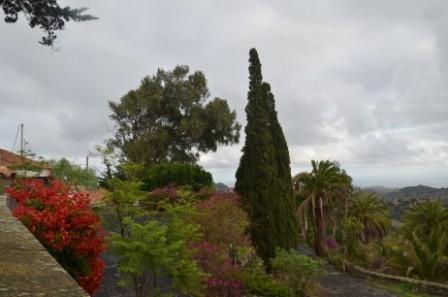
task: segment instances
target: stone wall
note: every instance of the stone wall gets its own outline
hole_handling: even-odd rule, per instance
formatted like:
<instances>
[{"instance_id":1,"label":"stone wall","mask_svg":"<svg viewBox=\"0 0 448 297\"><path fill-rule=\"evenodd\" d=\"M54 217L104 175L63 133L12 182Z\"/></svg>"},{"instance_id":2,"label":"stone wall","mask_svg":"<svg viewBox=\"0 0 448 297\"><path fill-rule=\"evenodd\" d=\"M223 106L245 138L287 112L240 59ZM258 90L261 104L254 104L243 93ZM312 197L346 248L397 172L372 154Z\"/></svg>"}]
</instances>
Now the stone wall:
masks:
<instances>
[{"instance_id":1,"label":"stone wall","mask_svg":"<svg viewBox=\"0 0 448 297\"><path fill-rule=\"evenodd\" d=\"M7 205L7 197L0 195L0 297L34 296L51 297L55 296L74 297L86 297L88 296L62 267L57 262L23 224L12 215Z\"/></svg>"},{"instance_id":2,"label":"stone wall","mask_svg":"<svg viewBox=\"0 0 448 297\"><path fill-rule=\"evenodd\" d=\"M448 296L448 285L446 284L439 283L414 279L410 278L391 275L370 271L358 266L346 262L346 267L349 272L354 275L361 277L368 277L373 278L380 281L388 283L406 283L412 285L415 289L416 292L424 292L437 295L444 296Z\"/></svg>"}]
</instances>

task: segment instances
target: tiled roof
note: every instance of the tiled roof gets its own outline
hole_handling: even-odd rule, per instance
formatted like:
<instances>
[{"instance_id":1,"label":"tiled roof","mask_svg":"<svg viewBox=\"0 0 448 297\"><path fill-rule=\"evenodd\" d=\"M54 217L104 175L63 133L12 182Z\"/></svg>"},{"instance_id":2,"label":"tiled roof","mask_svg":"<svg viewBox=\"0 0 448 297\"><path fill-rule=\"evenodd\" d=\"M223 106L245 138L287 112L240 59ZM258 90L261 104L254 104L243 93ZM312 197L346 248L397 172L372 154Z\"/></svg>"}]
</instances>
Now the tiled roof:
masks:
<instances>
[{"instance_id":1,"label":"tiled roof","mask_svg":"<svg viewBox=\"0 0 448 297\"><path fill-rule=\"evenodd\" d=\"M12 171L8 168L4 166L0 166L0 177L11 177L12 173Z\"/></svg>"},{"instance_id":2,"label":"tiled roof","mask_svg":"<svg viewBox=\"0 0 448 297\"><path fill-rule=\"evenodd\" d=\"M104 200L107 193L107 191L103 189L98 189L100 190L92 191L85 191L81 193L87 194L91 204L94 205L96 205L104 203Z\"/></svg>"},{"instance_id":3,"label":"tiled roof","mask_svg":"<svg viewBox=\"0 0 448 297\"><path fill-rule=\"evenodd\" d=\"M38 162L24 158L19 155L9 151L0 148L0 166L5 167L11 167L25 165L23 164L27 163L40 168L48 168L48 166L46 166Z\"/></svg>"}]
</instances>

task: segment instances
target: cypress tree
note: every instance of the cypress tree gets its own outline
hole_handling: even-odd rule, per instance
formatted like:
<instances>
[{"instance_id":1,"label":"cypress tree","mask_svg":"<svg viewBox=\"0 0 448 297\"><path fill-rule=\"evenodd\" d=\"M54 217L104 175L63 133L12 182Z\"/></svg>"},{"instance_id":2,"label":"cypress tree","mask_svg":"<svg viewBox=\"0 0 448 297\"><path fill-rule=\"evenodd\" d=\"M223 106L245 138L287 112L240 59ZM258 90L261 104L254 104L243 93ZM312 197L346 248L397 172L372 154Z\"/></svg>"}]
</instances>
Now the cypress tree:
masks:
<instances>
[{"instance_id":1,"label":"cypress tree","mask_svg":"<svg viewBox=\"0 0 448 297\"><path fill-rule=\"evenodd\" d=\"M276 200L272 202L276 213L274 214L276 227L277 241L279 246L288 249L297 247L298 241L298 235L297 221L295 216L296 208L296 203L293 194L289 152L287 143L282 129L278 119L275 107L275 100L268 83L263 83L264 93L266 97L270 122L271 133L274 146L277 170L276 183L272 186L274 187L273 198Z\"/></svg>"},{"instance_id":2,"label":"cypress tree","mask_svg":"<svg viewBox=\"0 0 448 297\"><path fill-rule=\"evenodd\" d=\"M290 248L295 248L297 241L297 228L294 213L294 203L292 193L289 153L283 132L277 118L274 97L270 91L270 85L262 81L261 64L256 50L251 48L249 62L249 81L248 102L246 107L247 123L245 129L246 139L236 176L235 190L241 195L245 208L251 220L250 235L258 254L269 265L269 259L275 257L275 247Z\"/></svg>"}]
</instances>

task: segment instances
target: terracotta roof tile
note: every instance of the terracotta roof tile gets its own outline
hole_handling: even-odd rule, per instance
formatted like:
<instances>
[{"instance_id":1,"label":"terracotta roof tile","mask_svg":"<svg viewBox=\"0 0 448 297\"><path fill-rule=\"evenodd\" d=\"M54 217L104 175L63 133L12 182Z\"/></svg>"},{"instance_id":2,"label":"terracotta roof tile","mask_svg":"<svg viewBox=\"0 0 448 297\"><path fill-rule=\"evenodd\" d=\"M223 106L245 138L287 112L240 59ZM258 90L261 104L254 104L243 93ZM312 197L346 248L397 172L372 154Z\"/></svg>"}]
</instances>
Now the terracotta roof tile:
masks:
<instances>
[{"instance_id":1,"label":"terracotta roof tile","mask_svg":"<svg viewBox=\"0 0 448 297\"><path fill-rule=\"evenodd\" d=\"M4 166L0 166L0 178L1 176L5 177L9 177L7 178L11 177L12 173L12 171L6 167Z\"/></svg>"},{"instance_id":2,"label":"terracotta roof tile","mask_svg":"<svg viewBox=\"0 0 448 297\"><path fill-rule=\"evenodd\" d=\"M89 195L88 196L88 197L92 205L96 205L104 203L104 200L107 193L107 191L103 189L100 189L96 191L87 191L81 192Z\"/></svg>"},{"instance_id":3,"label":"terracotta roof tile","mask_svg":"<svg viewBox=\"0 0 448 297\"><path fill-rule=\"evenodd\" d=\"M0 166L10 168L16 166L20 166L25 164L25 161L32 164L34 166L41 168L47 168L49 167L38 162L24 158L19 155L9 151L0 148Z\"/></svg>"}]
</instances>

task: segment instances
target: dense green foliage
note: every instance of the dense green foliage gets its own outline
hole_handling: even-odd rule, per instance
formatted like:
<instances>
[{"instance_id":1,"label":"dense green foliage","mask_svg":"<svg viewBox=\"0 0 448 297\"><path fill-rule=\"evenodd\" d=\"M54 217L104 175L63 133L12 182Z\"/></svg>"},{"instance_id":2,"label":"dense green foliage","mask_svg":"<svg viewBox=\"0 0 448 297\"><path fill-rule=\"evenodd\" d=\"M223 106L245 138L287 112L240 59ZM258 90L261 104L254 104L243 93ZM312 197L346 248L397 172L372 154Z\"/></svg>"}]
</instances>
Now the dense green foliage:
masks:
<instances>
[{"instance_id":1,"label":"dense green foliage","mask_svg":"<svg viewBox=\"0 0 448 297\"><path fill-rule=\"evenodd\" d=\"M402 233L394 240L389 240L386 245L388 255L388 263L403 274L420 279L445 282L448 278L448 271L446 268L448 261L448 211L440 201L423 201L414 204L404 215L403 220Z\"/></svg>"},{"instance_id":2,"label":"dense green foliage","mask_svg":"<svg viewBox=\"0 0 448 297\"><path fill-rule=\"evenodd\" d=\"M295 248L297 244L297 225L294 216L294 202L292 194L289 158L288 148L275 112L274 100L268 84L263 83L259 58L255 49L251 49L249 61L249 81L248 102L246 107L247 123L245 130L246 138L243 152L237 172L235 189L242 197L242 201L251 221L250 232L252 241L258 253L268 264L270 259L274 257L276 247L281 247L286 249Z\"/></svg>"},{"instance_id":3,"label":"dense green foliage","mask_svg":"<svg viewBox=\"0 0 448 297\"><path fill-rule=\"evenodd\" d=\"M419 237L414 233L410 239L401 239L388 246L388 264L397 269L401 274L419 279L445 282L448 278L448 272L446 268L446 263L448 263L448 256L447 252L448 246L448 235L446 231L441 230L441 227L437 227L423 238Z\"/></svg>"},{"instance_id":4,"label":"dense green foliage","mask_svg":"<svg viewBox=\"0 0 448 297\"><path fill-rule=\"evenodd\" d=\"M115 122L117 128L114 138L110 140L109 144L120 150L123 159L130 162L143 163L148 167L165 162L177 161L182 162L196 162L201 152L216 151L218 144L230 144L238 142L240 126L235 120L236 112L230 110L226 100L218 98L208 101L210 96L205 75L199 71L189 74L189 66L178 66L172 71L158 70L154 76L144 78L138 89L129 91L118 103L112 102L108 103L112 111L111 119Z\"/></svg>"},{"instance_id":5,"label":"dense green foliage","mask_svg":"<svg viewBox=\"0 0 448 297\"><path fill-rule=\"evenodd\" d=\"M263 271L259 270L260 271L255 271L245 272L240 275L245 285L246 291L256 296L271 297L295 297L290 289L279 281L274 278L270 275Z\"/></svg>"},{"instance_id":6,"label":"dense green foliage","mask_svg":"<svg viewBox=\"0 0 448 297\"><path fill-rule=\"evenodd\" d=\"M263 82L263 93L268 105L269 125L271 132L274 148L276 172L276 177L272 181L273 197L274 201L272 205L273 209L274 222L276 227L277 233L275 234L279 247L296 249L298 240L298 226L294 214L296 210L296 203L293 195L292 180L290 164L290 159L288 146L281 126L278 120L277 112L275 108L275 100L269 84Z\"/></svg>"},{"instance_id":7,"label":"dense green foliage","mask_svg":"<svg viewBox=\"0 0 448 297\"><path fill-rule=\"evenodd\" d=\"M148 193L141 191L138 179L122 180L114 178L110 183L109 203L115 210L121 226L113 234L111 246L119 259L118 267L123 277L123 285L133 285L137 296L145 294L162 294L159 281L167 277L174 283L170 288L171 293L183 292L190 296L225 297L239 297L251 295L285 297L306 296L304 292L312 292L318 281L313 261L294 252L290 253L283 250L275 260L275 274L266 273L262 260L257 256L246 231L250 224L248 214L242 209L241 198L234 192L216 193L201 197L205 193L192 191L185 188L176 188L172 186L156 189ZM290 273L290 278L285 277Z\"/></svg>"},{"instance_id":8,"label":"dense green foliage","mask_svg":"<svg viewBox=\"0 0 448 297\"><path fill-rule=\"evenodd\" d=\"M106 197L106 201L109 207L110 207L114 210L119 226L119 232L124 237L128 235L130 226L126 222L126 218L135 218L141 215L141 211L136 207L139 203L142 200L146 197L146 193L141 190L141 182L130 180L121 180L117 178L112 178L108 183L110 191Z\"/></svg>"},{"instance_id":9,"label":"dense green foliage","mask_svg":"<svg viewBox=\"0 0 448 297\"><path fill-rule=\"evenodd\" d=\"M118 269L122 275L122 285L133 286L137 297L149 296L161 296L161 287L159 280L169 278L172 283L172 289L179 292L187 293L191 296L201 296L203 274L197 263L193 259L194 254L189 245L200 238L199 226L193 223L191 218L194 214L194 208L186 199L184 203L164 203L163 213L158 212L156 206L155 211L142 208L142 204L149 194L141 190L142 184L138 178L141 174L142 165L137 164L125 164L121 165L127 179L112 178L108 181L110 192L107 197L107 205L114 210L118 224L117 232L112 232L110 246L119 259Z\"/></svg>"},{"instance_id":10,"label":"dense green foliage","mask_svg":"<svg viewBox=\"0 0 448 297\"><path fill-rule=\"evenodd\" d=\"M350 197L348 217L341 220L338 227L338 241L342 248L333 251L328 257L330 262L343 270L345 259L372 270L385 271L390 273L422 280L445 282L448 278L448 270L446 269L448 261L448 212L441 201L422 201L414 202L404 214L401 224L392 228L389 216L390 212L384 201L373 194L360 192Z\"/></svg>"},{"instance_id":11,"label":"dense green foliage","mask_svg":"<svg viewBox=\"0 0 448 297\"><path fill-rule=\"evenodd\" d=\"M93 20L97 18L83 13L88 9L86 8L73 9L67 6L63 7L59 5L57 0L47 0L43 1L27 0L0 0L0 7L3 11L5 15L5 22L9 23L13 23L17 22L20 13L23 13L28 23L31 28L38 27L43 30L46 34L42 39L40 44L52 46L56 38L55 31L63 30L67 21L84 21Z\"/></svg>"},{"instance_id":12,"label":"dense green foliage","mask_svg":"<svg viewBox=\"0 0 448 297\"><path fill-rule=\"evenodd\" d=\"M355 194L351 202L350 216L354 217L362 224L363 228L361 235L362 242L368 243L373 239L379 238L380 239L386 235L391 225L389 210L385 202L373 193L360 192Z\"/></svg>"},{"instance_id":13,"label":"dense green foliage","mask_svg":"<svg viewBox=\"0 0 448 297\"><path fill-rule=\"evenodd\" d=\"M299 205L298 213L302 228L307 235L311 229L317 255L326 255L328 260L341 270L352 262L372 270L387 271L391 273L414 278L433 281L445 282L448 278L446 266L448 262L448 212L441 201L422 201L412 203L408 210L402 218L402 225L392 227L389 208L384 200L372 193L351 191L351 178L335 162L325 161L321 162L312 162L312 171L298 174L293 180ZM328 247L332 251L328 255ZM319 254L319 250L325 252ZM334 240L329 234L334 236ZM313 219L309 220L310 215Z\"/></svg>"},{"instance_id":14,"label":"dense green foliage","mask_svg":"<svg viewBox=\"0 0 448 297\"><path fill-rule=\"evenodd\" d=\"M212 175L208 172L198 165L186 163L180 163L176 162L174 163L165 163L153 166L148 170L143 179L143 188L150 191L158 188L162 188L166 186L190 186L195 192L206 186L212 186L213 182Z\"/></svg>"},{"instance_id":15,"label":"dense green foliage","mask_svg":"<svg viewBox=\"0 0 448 297\"><path fill-rule=\"evenodd\" d=\"M65 183L78 189L84 188L89 190L97 188L98 184L98 179L95 170L91 169L92 168L86 169L78 165L70 163L68 160L64 158L58 161L50 161L49 164L51 167L53 177Z\"/></svg>"},{"instance_id":16,"label":"dense green foliage","mask_svg":"<svg viewBox=\"0 0 448 297\"><path fill-rule=\"evenodd\" d=\"M134 221L130 218L126 218L126 224L130 226L129 235L125 237L117 233L112 234L112 249L119 257L118 269L124 276L124 284L130 283L134 286L137 297L144 297L159 290L158 280L160 276L165 275L170 277L173 289L190 296L200 296L202 273L197 264L192 258L192 253L187 245L188 241L198 237L198 231L197 226L186 223L183 214L189 210L184 206L174 206L166 211L163 222L153 219L141 224ZM152 284L149 283L148 273L152 276Z\"/></svg>"},{"instance_id":17,"label":"dense green foliage","mask_svg":"<svg viewBox=\"0 0 448 297\"><path fill-rule=\"evenodd\" d=\"M343 246L344 256L350 259L360 259L360 240L362 232L364 227L362 223L354 217L349 217L343 219L340 224L340 229L342 233L342 237L341 242Z\"/></svg>"},{"instance_id":18,"label":"dense green foliage","mask_svg":"<svg viewBox=\"0 0 448 297\"><path fill-rule=\"evenodd\" d=\"M423 237L430 235L433 230L440 226L446 225L444 226L447 227L448 219L448 210L443 206L442 202L438 201L426 201L422 202L416 203L410 207L403 217L403 230L406 238L411 239L414 232L418 237Z\"/></svg>"},{"instance_id":19,"label":"dense green foliage","mask_svg":"<svg viewBox=\"0 0 448 297\"><path fill-rule=\"evenodd\" d=\"M246 288L246 292L256 296L273 297L289 297L312 296L317 296L318 292L319 282L324 273L323 265L321 263L301 254L294 250L287 251L282 249L277 249L276 253L276 257L271 260L272 269L272 273L266 273L262 266L260 259L252 259L246 266L240 274L240 276Z\"/></svg>"},{"instance_id":20,"label":"dense green foliage","mask_svg":"<svg viewBox=\"0 0 448 297\"><path fill-rule=\"evenodd\" d=\"M318 284L320 279L324 274L323 265L309 257L299 254L296 250L287 251L279 249L276 253L276 257L271 261L273 274L276 278L293 292L293 296L313 296L317 295Z\"/></svg>"}]
</instances>

